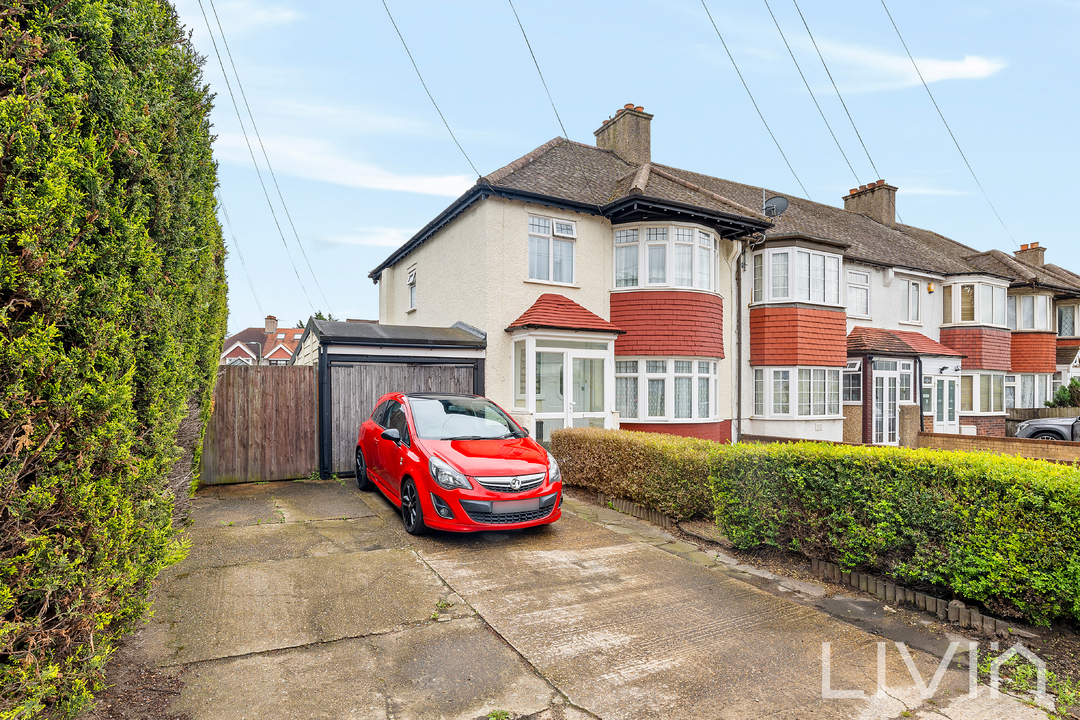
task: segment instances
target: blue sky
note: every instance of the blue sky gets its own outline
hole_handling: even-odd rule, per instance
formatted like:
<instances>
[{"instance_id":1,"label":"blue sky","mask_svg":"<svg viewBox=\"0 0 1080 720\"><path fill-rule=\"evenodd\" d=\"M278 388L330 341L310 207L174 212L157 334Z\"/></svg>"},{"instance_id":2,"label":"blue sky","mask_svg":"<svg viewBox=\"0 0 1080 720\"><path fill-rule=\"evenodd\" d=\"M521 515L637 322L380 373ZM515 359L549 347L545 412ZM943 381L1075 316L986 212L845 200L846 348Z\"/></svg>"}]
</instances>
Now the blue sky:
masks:
<instances>
[{"instance_id":1,"label":"blue sky","mask_svg":"<svg viewBox=\"0 0 1080 720\"><path fill-rule=\"evenodd\" d=\"M206 60L205 77L217 95L213 117L221 193L236 241L227 226L230 332L260 323L264 313L292 326L317 308L341 318L378 318L378 292L366 273L474 182L475 176L424 93L380 0L360 2L214 0L225 37L313 275L282 210L247 117L245 121L285 238L284 245L264 197L197 0L179 0L175 5ZM978 249L1016 250L1018 243L1038 241L1048 248L1047 260L1080 272L1080 239L1067 222L1078 153L1074 136L1080 101L1075 70L1080 64L1080 0L937 2L891 0L889 8L970 162L1009 230L1002 229L973 180L917 77L879 1L802 0L799 4L882 178L899 187L897 206L903 222L934 230ZM630 101L653 113L652 152L655 161L800 196L804 194L763 126L698 0L598 2L519 0L515 3L570 139L591 143L602 120ZM485 175L562 133L508 3L495 0L465 3L387 1L435 100L478 171ZM705 0L764 115L812 200L838 205L856 180L831 138L762 0ZM876 179L791 0L768 1L860 182ZM210 0L202 0L216 34Z\"/></svg>"}]
</instances>

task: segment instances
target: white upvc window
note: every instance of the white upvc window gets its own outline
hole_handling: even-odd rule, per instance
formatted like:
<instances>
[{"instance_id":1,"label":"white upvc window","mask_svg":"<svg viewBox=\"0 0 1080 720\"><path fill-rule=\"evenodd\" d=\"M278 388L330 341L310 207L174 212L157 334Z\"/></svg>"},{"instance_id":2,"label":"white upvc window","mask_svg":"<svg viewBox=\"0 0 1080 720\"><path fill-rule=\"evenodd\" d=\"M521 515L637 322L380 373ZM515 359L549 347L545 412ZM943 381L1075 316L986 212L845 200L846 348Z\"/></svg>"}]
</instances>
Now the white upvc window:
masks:
<instances>
[{"instance_id":1,"label":"white upvc window","mask_svg":"<svg viewBox=\"0 0 1080 720\"><path fill-rule=\"evenodd\" d=\"M1014 330L1052 330L1052 316L1050 310L1052 298L1046 295L1012 295L1008 297L1007 313L1008 327Z\"/></svg>"},{"instance_id":2,"label":"white upvc window","mask_svg":"<svg viewBox=\"0 0 1080 720\"><path fill-rule=\"evenodd\" d=\"M869 273L850 271L847 274L847 300L848 315L858 317L870 317L869 297L870 291L869 285L870 279Z\"/></svg>"},{"instance_id":3,"label":"white upvc window","mask_svg":"<svg viewBox=\"0 0 1080 720\"><path fill-rule=\"evenodd\" d=\"M793 368L768 368L754 369L754 415L761 417L786 418L806 418L837 417L841 416L841 387L842 371L838 368L797 367Z\"/></svg>"},{"instance_id":4,"label":"white upvc window","mask_svg":"<svg viewBox=\"0 0 1080 720\"><path fill-rule=\"evenodd\" d=\"M576 222L533 215L528 216L528 278L532 280L566 284L574 284Z\"/></svg>"},{"instance_id":5,"label":"white upvc window","mask_svg":"<svg viewBox=\"0 0 1080 720\"><path fill-rule=\"evenodd\" d=\"M862 383L861 360L853 360L847 362L843 375L842 384L842 400L844 403L861 404L862 400Z\"/></svg>"},{"instance_id":6,"label":"white upvc window","mask_svg":"<svg viewBox=\"0 0 1080 720\"><path fill-rule=\"evenodd\" d=\"M1005 376L1006 394L1006 408L1043 408L1046 401L1052 400L1054 374L1016 374Z\"/></svg>"},{"instance_id":7,"label":"white upvc window","mask_svg":"<svg viewBox=\"0 0 1080 720\"><path fill-rule=\"evenodd\" d=\"M1011 382L1007 385L1006 381L1013 377L997 373L972 373L962 375L960 385L960 412L967 414L984 414L1003 413L1008 403L1007 398L1009 386L1015 387Z\"/></svg>"},{"instance_id":8,"label":"white upvc window","mask_svg":"<svg viewBox=\"0 0 1080 720\"><path fill-rule=\"evenodd\" d=\"M682 422L715 421L718 416L718 363L715 359L667 357L663 358L650 357L632 358L619 357L615 364L616 396L616 409L620 414L620 420L654 422Z\"/></svg>"},{"instance_id":9,"label":"white upvc window","mask_svg":"<svg viewBox=\"0 0 1080 720\"><path fill-rule=\"evenodd\" d=\"M905 310L902 316L904 322L915 324L921 324L921 289L922 285L921 281L909 280L905 280L899 284L904 293L904 301Z\"/></svg>"},{"instance_id":10,"label":"white upvc window","mask_svg":"<svg viewBox=\"0 0 1080 720\"><path fill-rule=\"evenodd\" d=\"M415 268L410 268L407 274L408 309L412 310L417 307L416 288L416 272Z\"/></svg>"},{"instance_id":11,"label":"white upvc window","mask_svg":"<svg viewBox=\"0 0 1080 720\"><path fill-rule=\"evenodd\" d=\"M752 257L752 302L805 302L822 305L841 306L840 282L842 263L840 255L811 251L796 247L786 247L761 251Z\"/></svg>"},{"instance_id":12,"label":"white upvc window","mask_svg":"<svg viewBox=\"0 0 1080 720\"><path fill-rule=\"evenodd\" d=\"M1059 305L1057 309L1057 334L1062 337L1074 337L1078 335L1077 329L1079 317L1077 318L1079 307L1075 305Z\"/></svg>"},{"instance_id":13,"label":"white upvc window","mask_svg":"<svg viewBox=\"0 0 1080 720\"><path fill-rule=\"evenodd\" d=\"M695 227L676 225L655 226L649 225L640 227L620 227L614 231L615 257L614 288L680 288L716 291L718 244L714 234Z\"/></svg>"},{"instance_id":14,"label":"white upvc window","mask_svg":"<svg viewBox=\"0 0 1080 720\"><path fill-rule=\"evenodd\" d=\"M1010 308L1007 303L1007 291L1005 287L982 282L960 282L944 286L942 295L943 307L943 324L954 324L974 323L1004 327L1008 326Z\"/></svg>"},{"instance_id":15,"label":"white upvc window","mask_svg":"<svg viewBox=\"0 0 1080 720\"><path fill-rule=\"evenodd\" d=\"M913 386L913 363L909 361L900 361L899 366L899 402L913 402L912 388Z\"/></svg>"}]
</instances>

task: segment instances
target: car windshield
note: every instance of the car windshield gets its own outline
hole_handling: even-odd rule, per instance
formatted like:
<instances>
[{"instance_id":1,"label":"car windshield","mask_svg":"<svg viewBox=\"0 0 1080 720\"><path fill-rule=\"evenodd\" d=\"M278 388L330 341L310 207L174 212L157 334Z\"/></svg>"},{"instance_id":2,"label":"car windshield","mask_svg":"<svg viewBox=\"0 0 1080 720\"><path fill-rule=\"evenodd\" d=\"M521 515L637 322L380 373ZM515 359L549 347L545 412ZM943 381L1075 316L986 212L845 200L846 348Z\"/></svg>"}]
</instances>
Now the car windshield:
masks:
<instances>
[{"instance_id":1,"label":"car windshield","mask_svg":"<svg viewBox=\"0 0 1080 720\"><path fill-rule=\"evenodd\" d=\"M416 434L423 439L457 440L493 439L524 436L515 423L491 402L481 398L465 397L409 397Z\"/></svg>"}]
</instances>

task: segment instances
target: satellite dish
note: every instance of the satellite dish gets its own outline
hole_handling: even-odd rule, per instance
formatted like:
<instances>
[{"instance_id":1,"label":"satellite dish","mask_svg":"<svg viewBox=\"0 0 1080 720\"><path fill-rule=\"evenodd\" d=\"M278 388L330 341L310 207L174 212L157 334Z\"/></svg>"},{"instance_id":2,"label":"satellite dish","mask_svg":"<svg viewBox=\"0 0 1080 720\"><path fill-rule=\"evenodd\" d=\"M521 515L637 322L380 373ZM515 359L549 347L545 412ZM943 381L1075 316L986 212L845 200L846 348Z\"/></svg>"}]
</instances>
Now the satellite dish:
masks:
<instances>
[{"instance_id":1,"label":"satellite dish","mask_svg":"<svg viewBox=\"0 0 1080 720\"><path fill-rule=\"evenodd\" d=\"M772 218L778 217L785 212L789 205L789 201L783 197L777 196L769 199L764 203L763 210L765 216Z\"/></svg>"}]
</instances>

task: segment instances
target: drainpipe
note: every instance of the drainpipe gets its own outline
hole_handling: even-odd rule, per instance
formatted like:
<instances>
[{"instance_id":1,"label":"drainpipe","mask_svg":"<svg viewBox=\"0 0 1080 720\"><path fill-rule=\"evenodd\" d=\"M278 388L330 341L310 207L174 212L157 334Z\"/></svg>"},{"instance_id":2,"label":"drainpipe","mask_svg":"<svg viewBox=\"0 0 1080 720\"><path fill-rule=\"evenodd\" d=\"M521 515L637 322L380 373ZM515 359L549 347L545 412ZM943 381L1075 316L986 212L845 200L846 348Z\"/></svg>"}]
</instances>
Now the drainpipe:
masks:
<instances>
[{"instance_id":1,"label":"drainpipe","mask_svg":"<svg viewBox=\"0 0 1080 720\"><path fill-rule=\"evenodd\" d=\"M735 359L735 374L736 394L735 427L732 433L732 443L741 442L742 430L742 347L741 338L742 296L741 291L742 267L746 252L746 245L740 241L742 248L735 270L735 294L736 323L734 329Z\"/></svg>"}]
</instances>

